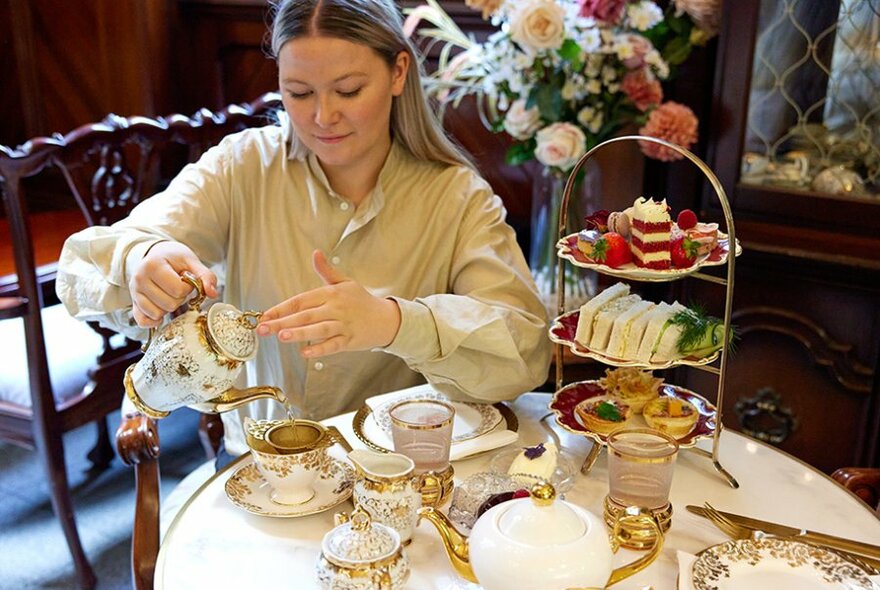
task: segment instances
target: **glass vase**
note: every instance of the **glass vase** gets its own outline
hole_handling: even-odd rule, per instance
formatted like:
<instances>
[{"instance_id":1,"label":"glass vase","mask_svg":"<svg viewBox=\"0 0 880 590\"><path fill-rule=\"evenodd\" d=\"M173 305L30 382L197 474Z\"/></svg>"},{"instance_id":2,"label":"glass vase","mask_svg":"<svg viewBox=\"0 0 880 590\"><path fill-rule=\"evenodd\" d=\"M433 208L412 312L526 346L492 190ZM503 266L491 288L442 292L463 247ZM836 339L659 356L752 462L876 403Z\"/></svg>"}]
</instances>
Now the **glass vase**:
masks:
<instances>
[{"instance_id":1,"label":"glass vase","mask_svg":"<svg viewBox=\"0 0 880 590\"><path fill-rule=\"evenodd\" d=\"M531 238L529 264L541 298L551 319L558 316L557 273L558 262L556 244L559 238L558 233L559 215L567 176L553 173L544 168L542 175L536 175L533 187L531 218ZM587 162L583 178L575 185L570 200L565 235L576 233L585 227L584 216L599 209L599 192L601 188L600 171L595 162ZM565 311L576 309L595 295L597 287L597 276L595 272L566 263L565 274Z\"/></svg>"}]
</instances>

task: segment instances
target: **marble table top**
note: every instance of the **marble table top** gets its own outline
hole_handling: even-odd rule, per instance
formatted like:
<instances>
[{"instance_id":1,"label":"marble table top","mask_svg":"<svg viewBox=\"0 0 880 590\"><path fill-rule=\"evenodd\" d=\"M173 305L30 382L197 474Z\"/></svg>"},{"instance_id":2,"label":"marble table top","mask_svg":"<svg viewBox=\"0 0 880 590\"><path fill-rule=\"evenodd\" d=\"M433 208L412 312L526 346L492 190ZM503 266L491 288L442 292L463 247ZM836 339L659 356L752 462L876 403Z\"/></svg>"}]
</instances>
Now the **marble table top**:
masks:
<instances>
[{"instance_id":1,"label":"marble table top","mask_svg":"<svg viewBox=\"0 0 880 590\"><path fill-rule=\"evenodd\" d=\"M686 505L710 502L719 509L880 545L880 521L867 506L824 474L767 445L732 431L723 431L720 443L720 461L741 484L734 490L715 470L710 460L686 449L679 454L671 494L675 516L660 558L648 569L614 586L621 590L675 590L678 570L676 550L695 552L728 539L707 521L684 510ZM167 530L156 565L155 588L167 590L191 590L195 588L276 588L319 589L313 573L323 535L332 528L334 511L351 511L350 500L322 514L290 519L271 518L248 513L229 502L223 487L233 470L251 459L244 457L206 482L185 504ZM447 561L439 536L428 523L420 524L407 551L413 569L407 588L414 590L476 590L480 588L459 578ZM532 445L551 438L548 428L556 434L566 449L582 458L593 445L588 439L564 431L552 418L540 421L548 412L549 394L526 394L510 404L520 421L518 445ZM608 492L606 459L603 452L588 476L578 475L575 486L566 495L566 499L601 516L603 499ZM457 480L484 469L493 452L454 463ZM338 427L354 447L360 444L352 430L352 413L327 420ZM615 567L632 561L640 554L622 549L615 557ZM711 439L698 445L710 450ZM338 447L333 454L345 455Z\"/></svg>"}]
</instances>

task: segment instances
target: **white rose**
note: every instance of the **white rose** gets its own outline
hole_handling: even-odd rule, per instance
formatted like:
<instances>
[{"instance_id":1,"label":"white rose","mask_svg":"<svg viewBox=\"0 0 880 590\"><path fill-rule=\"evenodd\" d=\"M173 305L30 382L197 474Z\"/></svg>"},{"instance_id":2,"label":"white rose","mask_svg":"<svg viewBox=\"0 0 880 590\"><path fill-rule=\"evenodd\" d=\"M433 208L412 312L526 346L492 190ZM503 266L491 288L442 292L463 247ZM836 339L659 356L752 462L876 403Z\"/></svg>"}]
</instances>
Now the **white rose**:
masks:
<instances>
[{"instance_id":1,"label":"white rose","mask_svg":"<svg viewBox=\"0 0 880 590\"><path fill-rule=\"evenodd\" d=\"M565 9L554 0L530 0L525 3L511 16L510 25L510 37L519 44L536 50L543 49L557 49L563 45L565 29L564 23Z\"/></svg>"},{"instance_id":2,"label":"white rose","mask_svg":"<svg viewBox=\"0 0 880 590\"><path fill-rule=\"evenodd\" d=\"M514 138L518 140L527 140L541 127L539 110L535 107L526 109L526 99L516 99L506 113L503 123L505 131Z\"/></svg>"},{"instance_id":3,"label":"white rose","mask_svg":"<svg viewBox=\"0 0 880 590\"><path fill-rule=\"evenodd\" d=\"M586 151L586 137L582 130L575 125L568 123L554 123L538 131L536 136L537 144L535 151L535 156L539 162L546 166L556 167L565 172L569 170Z\"/></svg>"}]
</instances>

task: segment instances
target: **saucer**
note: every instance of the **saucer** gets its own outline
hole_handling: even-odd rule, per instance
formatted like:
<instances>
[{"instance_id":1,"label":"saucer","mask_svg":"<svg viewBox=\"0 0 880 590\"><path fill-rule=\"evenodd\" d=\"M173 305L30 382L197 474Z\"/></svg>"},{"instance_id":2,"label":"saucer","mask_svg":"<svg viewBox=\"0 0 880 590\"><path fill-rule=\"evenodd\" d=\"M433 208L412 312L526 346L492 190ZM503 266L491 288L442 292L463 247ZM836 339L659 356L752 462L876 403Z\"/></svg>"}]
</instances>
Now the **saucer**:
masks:
<instances>
[{"instance_id":1,"label":"saucer","mask_svg":"<svg viewBox=\"0 0 880 590\"><path fill-rule=\"evenodd\" d=\"M255 463L250 462L239 468L230 476L225 485L225 493L232 503L253 514L272 517L289 518L311 515L325 511L348 499L352 493L355 480L355 471L348 463L331 457L331 463L326 472L321 474L314 484L315 494L309 501L296 505L280 505L270 499L271 488L261 475Z\"/></svg>"}]
</instances>

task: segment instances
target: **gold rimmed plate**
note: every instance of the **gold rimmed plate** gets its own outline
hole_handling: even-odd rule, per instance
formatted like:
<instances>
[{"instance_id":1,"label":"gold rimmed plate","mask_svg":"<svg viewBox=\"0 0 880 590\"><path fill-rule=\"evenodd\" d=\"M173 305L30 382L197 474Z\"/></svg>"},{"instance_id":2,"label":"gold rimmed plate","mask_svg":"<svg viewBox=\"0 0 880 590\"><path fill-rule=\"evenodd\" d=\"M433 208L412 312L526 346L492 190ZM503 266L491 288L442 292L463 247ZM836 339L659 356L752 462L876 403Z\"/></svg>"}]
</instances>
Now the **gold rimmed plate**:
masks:
<instances>
[{"instance_id":1,"label":"gold rimmed plate","mask_svg":"<svg viewBox=\"0 0 880 590\"><path fill-rule=\"evenodd\" d=\"M876 586L870 580L868 571L831 550L780 537L765 537L760 539L733 540L710 547L700 552L692 567L692 583L695 590L875 590Z\"/></svg>"},{"instance_id":2,"label":"gold rimmed plate","mask_svg":"<svg viewBox=\"0 0 880 590\"><path fill-rule=\"evenodd\" d=\"M549 407L555 416L557 423L569 432L586 436L604 446L607 436L593 431L582 422L575 409L580 403L592 398L602 396L607 393L597 379L569 384L555 393ZM689 402L697 408L698 416L695 425L687 434L677 439L680 447L685 448L694 446L699 439L713 436L716 425L717 410L714 405L700 395L681 387L664 383L660 387L660 396L679 398ZM647 427L646 423L640 414L635 414L627 423L627 427Z\"/></svg>"},{"instance_id":3,"label":"gold rimmed plate","mask_svg":"<svg viewBox=\"0 0 880 590\"><path fill-rule=\"evenodd\" d=\"M611 276L649 282L669 281L683 278L698 271L704 267L717 266L726 264L730 248L728 235L719 231L718 238L718 243L712 251L699 257L691 267L685 268L672 268L664 270L657 270L640 267L631 262L615 268L590 260L577 248L577 234L570 234L560 239L557 243L557 250L559 257L566 259L576 266L590 269ZM742 248L737 240L736 251L736 257L742 253Z\"/></svg>"},{"instance_id":4,"label":"gold rimmed plate","mask_svg":"<svg viewBox=\"0 0 880 590\"><path fill-rule=\"evenodd\" d=\"M379 452L393 452L385 446L386 442L382 439L386 435L377 421L373 411L368 404L364 404L355 414L352 425L354 432L358 439L368 447ZM514 432L518 431L518 420L512 410L505 404L499 402L490 406L501 416L501 421L496 422L495 426L484 434L496 431L503 427ZM377 432L381 436L376 436ZM390 436L386 437L390 441ZM493 449L485 449L488 451Z\"/></svg>"},{"instance_id":5,"label":"gold rimmed plate","mask_svg":"<svg viewBox=\"0 0 880 590\"><path fill-rule=\"evenodd\" d=\"M686 357L668 361L663 363L646 363L631 359L622 359L609 356L601 352L591 350L575 340L580 311L574 310L556 318L550 328L549 336L552 341L567 346L576 356L590 358L615 367L640 367L655 370L659 370L681 365L699 366L708 364L716 360L720 354L720 349L707 357Z\"/></svg>"},{"instance_id":6,"label":"gold rimmed plate","mask_svg":"<svg viewBox=\"0 0 880 590\"><path fill-rule=\"evenodd\" d=\"M315 494L309 501L295 505L282 505L271 500L270 496L271 488L260 473L255 463L251 461L239 468L230 476L225 485L226 495L232 503L248 512L262 516L285 518L291 518L312 515L328 510L348 499L352 494L355 478L355 471L347 462L331 457L329 468L319 476L314 485Z\"/></svg>"}]
</instances>

